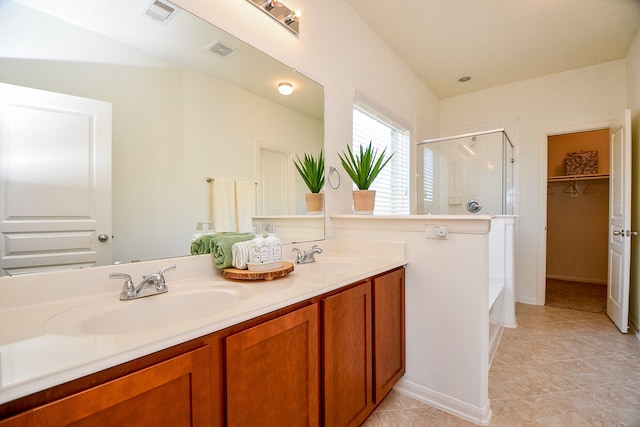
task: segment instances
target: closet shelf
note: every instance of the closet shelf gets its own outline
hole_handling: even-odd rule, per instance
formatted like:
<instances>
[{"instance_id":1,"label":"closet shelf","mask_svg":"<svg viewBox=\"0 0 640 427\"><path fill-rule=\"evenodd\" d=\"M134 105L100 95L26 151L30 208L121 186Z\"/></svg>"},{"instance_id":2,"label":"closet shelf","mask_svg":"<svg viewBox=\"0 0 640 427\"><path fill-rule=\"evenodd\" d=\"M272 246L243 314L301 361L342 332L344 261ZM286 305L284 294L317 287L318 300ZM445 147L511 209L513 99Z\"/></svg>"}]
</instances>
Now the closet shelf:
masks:
<instances>
[{"instance_id":1,"label":"closet shelf","mask_svg":"<svg viewBox=\"0 0 640 427\"><path fill-rule=\"evenodd\" d=\"M609 174L592 174L590 175L584 175L562 176L548 177L548 182L558 182L569 181L586 180L609 179Z\"/></svg>"}]
</instances>

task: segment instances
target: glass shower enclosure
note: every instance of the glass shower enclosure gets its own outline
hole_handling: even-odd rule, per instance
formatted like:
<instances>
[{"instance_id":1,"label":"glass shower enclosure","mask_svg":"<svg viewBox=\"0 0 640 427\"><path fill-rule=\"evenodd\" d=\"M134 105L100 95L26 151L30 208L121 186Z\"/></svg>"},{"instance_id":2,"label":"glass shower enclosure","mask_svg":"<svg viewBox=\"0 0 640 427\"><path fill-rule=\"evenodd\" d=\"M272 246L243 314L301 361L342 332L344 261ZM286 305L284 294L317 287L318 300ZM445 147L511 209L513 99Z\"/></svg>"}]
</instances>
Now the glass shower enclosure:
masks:
<instances>
[{"instance_id":1,"label":"glass shower enclosure","mask_svg":"<svg viewBox=\"0 0 640 427\"><path fill-rule=\"evenodd\" d=\"M417 214L459 215L464 214L512 215L514 210L514 171L513 145L504 129L495 129L486 131L426 140L418 144L418 191Z\"/></svg>"}]
</instances>

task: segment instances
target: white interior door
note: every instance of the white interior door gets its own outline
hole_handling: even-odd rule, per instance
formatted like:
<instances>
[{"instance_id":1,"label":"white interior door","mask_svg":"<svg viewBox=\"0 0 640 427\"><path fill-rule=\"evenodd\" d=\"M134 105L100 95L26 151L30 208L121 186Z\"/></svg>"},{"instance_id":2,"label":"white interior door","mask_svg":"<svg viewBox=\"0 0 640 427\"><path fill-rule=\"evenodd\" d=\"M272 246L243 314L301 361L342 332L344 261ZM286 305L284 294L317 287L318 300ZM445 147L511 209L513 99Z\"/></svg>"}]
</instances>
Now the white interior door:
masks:
<instances>
[{"instance_id":1,"label":"white interior door","mask_svg":"<svg viewBox=\"0 0 640 427\"><path fill-rule=\"evenodd\" d=\"M259 179L258 188L258 215L263 215L267 216L276 215L290 215L294 213L293 204L293 182L291 174L292 160L291 153L285 150L264 145L259 145L258 154Z\"/></svg>"},{"instance_id":2,"label":"white interior door","mask_svg":"<svg viewBox=\"0 0 640 427\"><path fill-rule=\"evenodd\" d=\"M5 84L0 84L0 190L0 276L111 264L111 103Z\"/></svg>"},{"instance_id":3,"label":"white interior door","mask_svg":"<svg viewBox=\"0 0 640 427\"><path fill-rule=\"evenodd\" d=\"M607 313L622 333L627 333L628 325L630 267L631 212L631 115L630 110L626 110L623 118L611 128L610 151L611 158L610 177L609 224Z\"/></svg>"}]
</instances>

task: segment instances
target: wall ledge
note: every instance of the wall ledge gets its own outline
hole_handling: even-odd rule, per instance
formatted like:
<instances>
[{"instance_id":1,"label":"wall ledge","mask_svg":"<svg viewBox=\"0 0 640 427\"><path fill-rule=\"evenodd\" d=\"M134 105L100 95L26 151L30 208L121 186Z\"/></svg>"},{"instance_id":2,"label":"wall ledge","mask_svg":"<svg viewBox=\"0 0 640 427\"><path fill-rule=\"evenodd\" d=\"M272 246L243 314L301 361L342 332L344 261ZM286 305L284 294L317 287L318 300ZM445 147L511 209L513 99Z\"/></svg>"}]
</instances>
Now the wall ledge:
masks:
<instances>
[{"instance_id":1,"label":"wall ledge","mask_svg":"<svg viewBox=\"0 0 640 427\"><path fill-rule=\"evenodd\" d=\"M425 232L429 226L438 225L447 225L450 234L488 234L491 228L491 221L494 216L486 215L331 215L332 226L337 229L382 230L392 231Z\"/></svg>"}]
</instances>

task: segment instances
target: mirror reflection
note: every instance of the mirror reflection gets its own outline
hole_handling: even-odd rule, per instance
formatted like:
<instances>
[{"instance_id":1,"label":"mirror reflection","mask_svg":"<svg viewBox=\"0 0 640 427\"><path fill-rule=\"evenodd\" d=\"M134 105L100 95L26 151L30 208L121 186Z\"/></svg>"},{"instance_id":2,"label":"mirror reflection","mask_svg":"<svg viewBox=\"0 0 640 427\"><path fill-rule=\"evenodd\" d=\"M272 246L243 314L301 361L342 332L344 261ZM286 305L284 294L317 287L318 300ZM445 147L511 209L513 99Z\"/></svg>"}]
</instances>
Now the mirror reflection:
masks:
<instances>
[{"instance_id":1,"label":"mirror reflection","mask_svg":"<svg viewBox=\"0 0 640 427\"><path fill-rule=\"evenodd\" d=\"M307 215L304 196L307 190L291 162L296 155L320 152L323 146L323 90L320 85L206 22L180 9L164 23L145 15L148 0L3 0L0 4L0 82L110 103L111 109L111 192L86 197L91 211L97 205L92 197L110 198L111 224L100 226L91 234L90 251L109 246L112 252L109 262L126 262L187 255L198 223L213 222L216 208L212 182L227 180L255 184L255 222L276 222L276 231L284 243L324 238L322 215ZM48 218L50 209L25 215L26 208L9 181L11 167L6 137L0 144L4 156L2 218L0 229L6 242L16 220ZM96 263L75 260L51 269L45 260L35 267L15 267L13 274L54 269L89 267ZM14 242L13 246L3 243L2 253L3 271L12 256L37 255L38 248L31 252ZM41 175L56 182L55 171L64 170L59 161L54 164L42 166L30 176ZM295 92L287 97L277 91L280 82L290 82ZM113 237L101 245L97 238L101 234ZM50 197L47 207L56 203L57 198ZM21 207L11 206L12 201L20 200Z\"/></svg>"}]
</instances>

